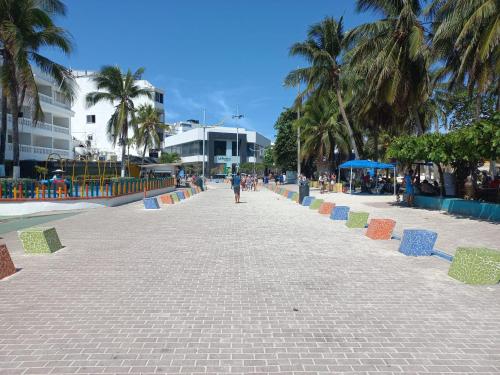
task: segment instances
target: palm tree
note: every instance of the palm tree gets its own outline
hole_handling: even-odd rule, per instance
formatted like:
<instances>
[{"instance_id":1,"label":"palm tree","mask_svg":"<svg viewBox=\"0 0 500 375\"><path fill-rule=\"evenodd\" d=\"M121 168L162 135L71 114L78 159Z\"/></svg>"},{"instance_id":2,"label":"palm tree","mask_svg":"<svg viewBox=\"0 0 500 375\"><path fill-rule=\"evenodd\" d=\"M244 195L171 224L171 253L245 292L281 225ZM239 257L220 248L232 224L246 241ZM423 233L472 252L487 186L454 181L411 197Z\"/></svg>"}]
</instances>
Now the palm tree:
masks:
<instances>
[{"instance_id":1,"label":"palm tree","mask_svg":"<svg viewBox=\"0 0 500 375\"><path fill-rule=\"evenodd\" d=\"M143 146L142 158L142 162L144 165L145 154L147 149L158 147L161 143L160 134L162 134L164 130L168 130L169 126L161 122L159 111L150 104L143 104L138 107L134 125L136 128L135 137L135 142L138 149Z\"/></svg>"},{"instance_id":2,"label":"palm tree","mask_svg":"<svg viewBox=\"0 0 500 375\"><path fill-rule=\"evenodd\" d=\"M128 135L131 122L134 123L135 113L135 106L133 100L145 96L151 99L152 93L150 90L140 87L137 82L141 77L145 68L139 68L133 74L129 68L126 74L122 74L120 68L116 66L104 66L92 79L95 84L98 91L90 92L86 97L87 106L90 107L100 102L107 102L114 106L115 110L107 124L107 131L114 145L119 144L122 149L121 177L125 177L125 157L128 140Z\"/></svg>"},{"instance_id":3,"label":"palm tree","mask_svg":"<svg viewBox=\"0 0 500 375\"><path fill-rule=\"evenodd\" d=\"M434 18L434 28L433 45L436 56L445 61L445 68L442 75L451 75L450 84L451 88L465 83L471 96L475 88L478 93L476 100L476 119L479 119L481 111L481 95L485 94L491 86L496 84L496 92L497 98L496 111L500 109L500 83L498 76L500 69L499 59L500 55L499 43L500 39L500 3L496 0L434 0L427 13Z\"/></svg>"},{"instance_id":4,"label":"palm tree","mask_svg":"<svg viewBox=\"0 0 500 375\"><path fill-rule=\"evenodd\" d=\"M383 18L375 22L360 25L347 34L345 42L350 48L350 63L360 76L365 77L367 85L365 97L390 106L397 112L409 115L418 133L423 133L425 129L421 121L419 110L420 105L426 101L429 95L430 77L429 78L430 51L426 42L426 35L424 27L419 18L422 13L420 0L403 0L399 1L385 0L357 0L357 11L364 11L371 10L382 14Z\"/></svg>"},{"instance_id":5,"label":"palm tree","mask_svg":"<svg viewBox=\"0 0 500 375\"><path fill-rule=\"evenodd\" d=\"M55 80L60 89L69 101L74 97L74 82L70 71L40 54L40 48L53 47L68 55L73 49L68 35L65 30L55 25L53 21L53 16L65 14L65 6L60 0L0 0L0 42L3 46L3 63L0 73L1 86L8 92L10 109L12 114L13 166L14 164L13 177L17 179L20 175L19 129L18 125L19 113L27 96L32 100L34 121L41 119L43 115L40 103L32 65L36 66L43 72Z\"/></svg>"},{"instance_id":6,"label":"palm tree","mask_svg":"<svg viewBox=\"0 0 500 375\"><path fill-rule=\"evenodd\" d=\"M350 145L349 138L342 125L338 120L340 116L338 103L337 103L333 92L330 96L322 95L313 96L305 103L304 112L301 118L295 122L295 126L300 126L301 130L301 139L302 143L301 152L303 161L312 158L320 161L328 160L330 164L334 161L335 151L337 149L345 155L350 154Z\"/></svg>"},{"instance_id":7,"label":"palm tree","mask_svg":"<svg viewBox=\"0 0 500 375\"><path fill-rule=\"evenodd\" d=\"M301 82L306 82L306 88L300 96L304 96L309 95L315 92L328 94L330 92L336 93L338 104L344 123L349 135L351 148L354 152L356 159L360 158L355 139L353 130L347 117L343 100L341 88L341 66L339 61L342 56L342 47L344 35L342 17L338 22L330 17L326 17L322 22L315 24L310 27L306 41L293 44L290 49L290 56L302 56L311 64L309 67L297 69L289 73L285 80L285 85L290 86L297 86Z\"/></svg>"}]
</instances>

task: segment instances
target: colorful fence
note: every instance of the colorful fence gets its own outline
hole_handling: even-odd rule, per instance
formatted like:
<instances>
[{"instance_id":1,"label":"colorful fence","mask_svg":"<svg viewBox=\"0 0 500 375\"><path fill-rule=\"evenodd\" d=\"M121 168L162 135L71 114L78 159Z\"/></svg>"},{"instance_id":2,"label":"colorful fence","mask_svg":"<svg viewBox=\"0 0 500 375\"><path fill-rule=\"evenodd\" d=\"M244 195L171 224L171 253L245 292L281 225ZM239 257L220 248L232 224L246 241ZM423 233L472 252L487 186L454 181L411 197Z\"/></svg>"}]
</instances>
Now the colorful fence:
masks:
<instances>
[{"instance_id":1,"label":"colorful fence","mask_svg":"<svg viewBox=\"0 0 500 375\"><path fill-rule=\"evenodd\" d=\"M55 200L73 200L78 199L109 198L175 186L175 178L161 178L159 179L125 179L116 181L110 180L102 182L94 181L83 183L76 182L67 184L61 183L48 185L34 182L30 183L25 182L16 184L8 183L4 182L0 184L0 202L9 201Z\"/></svg>"}]
</instances>

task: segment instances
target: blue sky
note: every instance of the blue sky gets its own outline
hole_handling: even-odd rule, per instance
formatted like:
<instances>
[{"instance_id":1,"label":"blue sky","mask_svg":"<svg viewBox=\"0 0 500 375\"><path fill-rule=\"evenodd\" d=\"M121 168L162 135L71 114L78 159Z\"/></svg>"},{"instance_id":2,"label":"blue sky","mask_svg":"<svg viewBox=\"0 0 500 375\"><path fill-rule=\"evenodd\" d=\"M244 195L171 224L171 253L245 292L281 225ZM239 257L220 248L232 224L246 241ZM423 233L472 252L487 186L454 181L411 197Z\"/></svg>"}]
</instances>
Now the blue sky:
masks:
<instances>
[{"instance_id":1,"label":"blue sky","mask_svg":"<svg viewBox=\"0 0 500 375\"><path fill-rule=\"evenodd\" d=\"M225 126L235 125L230 117L236 110L236 105L245 116L240 125L259 131L269 137L274 138L273 126L281 110L292 103L296 90L283 87L283 80L287 73L301 64L301 60L287 56L290 44L304 39L309 25L319 21L325 16L344 17L346 29L370 20L370 15L355 13L355 0L235 0L198 0L194 1L164 0L67 0L68 16L56 21L71 32L76 49L69 58L48 50L47 55L72 68L95 70L106 64L118 65L124 69L146 67L144 78L165 90L166 120L171 122L193 118L202 120L202 108L206 109L207 123L216 123L226 119Z\"/></svg>"}]
</instances>

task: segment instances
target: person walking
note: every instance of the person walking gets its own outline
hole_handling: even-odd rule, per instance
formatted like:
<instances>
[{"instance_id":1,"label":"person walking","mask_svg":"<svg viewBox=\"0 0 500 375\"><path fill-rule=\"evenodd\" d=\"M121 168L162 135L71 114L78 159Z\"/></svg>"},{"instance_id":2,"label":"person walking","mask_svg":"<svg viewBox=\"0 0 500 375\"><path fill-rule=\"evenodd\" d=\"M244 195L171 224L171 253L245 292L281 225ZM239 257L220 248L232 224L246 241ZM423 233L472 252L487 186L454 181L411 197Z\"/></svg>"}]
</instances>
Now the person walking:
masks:
<instances>
[{"instance_id":1,"label":"person walking","mask_svg":"<svg viewBox=\"0 0 500 375\"><path fill-rule=\"evenodd\" d=\"M404 178L405 190L406 199L408 206L409 207L413 207L414 203L414 197L415 193L414 186L414 180L413 171L414 170L410 169Z\"/></svg>"},{"instance_id":2,"label":"person walking","mask_svg":"<svg viewBox=\"0 0 500 375\"><path fill-rule=\"evenodd\" d=\"M240 184L242 183L240 175L240 173L239 172L234 175L233 174L232 183L232 187L234 192L235 198L235 202L236 204L240 202Z\"/></svg>"}]
</instances>

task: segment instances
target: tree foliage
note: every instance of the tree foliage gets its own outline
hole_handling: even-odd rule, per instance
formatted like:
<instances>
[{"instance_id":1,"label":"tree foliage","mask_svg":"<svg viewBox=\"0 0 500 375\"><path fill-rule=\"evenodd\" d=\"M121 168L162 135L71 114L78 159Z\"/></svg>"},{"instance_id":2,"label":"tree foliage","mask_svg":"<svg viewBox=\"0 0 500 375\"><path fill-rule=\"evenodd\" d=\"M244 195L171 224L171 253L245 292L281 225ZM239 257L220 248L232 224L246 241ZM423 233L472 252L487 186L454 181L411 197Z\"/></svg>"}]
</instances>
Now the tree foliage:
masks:
<instances>
[{"instance_id":1,"label":"tree foliage","mask_svg":"<svg viewBox=\"0 0 500 375\"><path fill-rule=\"evenodd\" d=\"M291 109L285 109L280 115L274 126L277 135L273 149L275 162L280 167L284 170L296 170L297 166L297 137L294 126L294 122L297 118L296 112Z\"/></svg>"}]
</instances>

